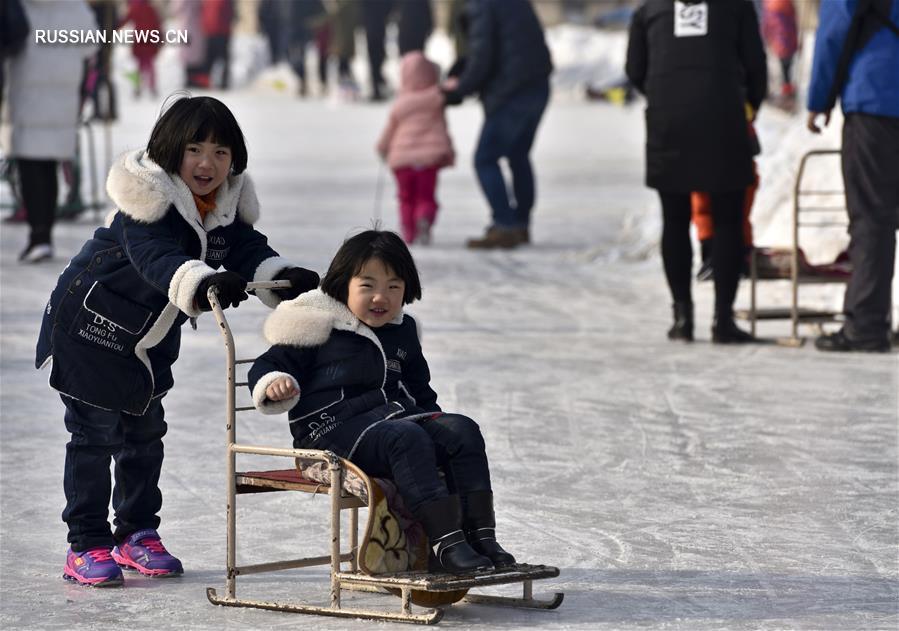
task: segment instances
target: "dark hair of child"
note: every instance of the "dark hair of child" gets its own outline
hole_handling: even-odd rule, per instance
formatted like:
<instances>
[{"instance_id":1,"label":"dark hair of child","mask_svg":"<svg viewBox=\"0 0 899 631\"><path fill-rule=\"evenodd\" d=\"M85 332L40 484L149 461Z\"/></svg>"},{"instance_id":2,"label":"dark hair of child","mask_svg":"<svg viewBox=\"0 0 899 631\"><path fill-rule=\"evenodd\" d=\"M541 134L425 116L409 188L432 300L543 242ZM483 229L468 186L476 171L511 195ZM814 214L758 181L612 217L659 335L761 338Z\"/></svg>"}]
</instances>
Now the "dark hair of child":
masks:
<instances>
[{"instance_id":1,"label":"dark hair of child","mask_svg":"<svg viewBox=\"0 0 899 631\"><path fill-rule=\"evenodd\" d=\"M350 280L359 273L364 265L373 258L379 259L406 284L402 304L409 304L421 297L421 287L419 275L411 254L400 236L391 231L368 230L347 239L339 249L321 283L321 289L324 293L345 304L347 300Z\"/></svg>"},{"instance_id":2,"label":"dark hair of child","mask_svg":"<svg viewBox=\"0 0 899 631\"><path fill-rule=\"evenodd\" d=\"M193 142L199 143L210 139L217 144L230 148L232 156L232 174L241 174L246 169L248 156L243 133L232 113L224 103L212 97L199 96L179 98L160 116L151 133L147 148L148 157L169 173L178 173L182 161L186 145Z\"/></svg>"}]
</instances>

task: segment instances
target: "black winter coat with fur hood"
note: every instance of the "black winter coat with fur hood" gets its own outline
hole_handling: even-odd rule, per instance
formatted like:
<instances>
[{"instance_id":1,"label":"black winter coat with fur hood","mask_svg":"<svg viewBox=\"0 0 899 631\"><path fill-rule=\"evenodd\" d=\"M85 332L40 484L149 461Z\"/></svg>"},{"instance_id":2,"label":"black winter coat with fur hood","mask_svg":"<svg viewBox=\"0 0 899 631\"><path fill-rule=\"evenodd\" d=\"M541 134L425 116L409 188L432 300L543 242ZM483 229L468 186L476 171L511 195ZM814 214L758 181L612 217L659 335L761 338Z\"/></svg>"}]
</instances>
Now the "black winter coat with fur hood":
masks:
<instances>
[{"instance_id":1,"label":"black winter coat with fur hood","mask_svg":"<svg viewBox=\"0 0 899 631\"><path fill-rule=\"evenodd\" d=\"M266 414L278 414L287 411L295 447L328 449L344 457L350 457L358 441L368 427L380 421L399 418L423 418L440 411L436 394L429 385L430 373L419 342L416 321L404 312L393 322L373 330L355 317L346 305L315 289L279 305L264 324L264 336L273 346L255 361L249 373L248 383L257 409ZM299 390L299 396L276 402L266 398L265 390L275 379L287 376Z\"/></svg>"},{"instance_id":2,"label":"black winter coat with fur hood","mask_svg":"<svg viewBox=\"0 0 899 631\"><path fill-rule=\"evenodd\" d=\"M179 354L181 325L189 318L201 314L193 299L201 281L223 266L250 281L272 280L283 268L294 266L267 245L267 238L252 227L260 212L252 181L244 174L229 177L217 191L217 207L201 221L189 187L176 175L169 174L139 151L123 154L111 168L106 189L118 208L106 226L99 228L61 274L46 306L36 352L36 367L41 367L52 359L50 385L60 393L99 408L141 416L153 398L163 395L173 385L171 366ZM261 300L273 308L281 301L272 291L256 292Z\"/></svg>"}]
</instances>

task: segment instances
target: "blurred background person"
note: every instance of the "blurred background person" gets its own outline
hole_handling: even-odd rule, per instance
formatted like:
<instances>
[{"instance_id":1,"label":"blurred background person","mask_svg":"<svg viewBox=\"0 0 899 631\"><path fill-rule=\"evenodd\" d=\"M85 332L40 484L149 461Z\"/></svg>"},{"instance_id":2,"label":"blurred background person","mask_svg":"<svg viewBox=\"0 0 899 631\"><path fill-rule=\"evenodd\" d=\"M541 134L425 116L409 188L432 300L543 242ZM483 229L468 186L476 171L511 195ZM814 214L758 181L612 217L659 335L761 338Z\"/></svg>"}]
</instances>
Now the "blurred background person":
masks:
<instances>
[{"instance_id":1,"label":"blurred background person","mask_svg":"<svg viewBox=\"0 0 899 631\"><path fill-rule=\"evenodd\" d=\"M289 21L289 12L291 0L260 0L257 9L257 19L260 31L265 36L269 51L269 60L272 65L279 63L286 56L286 30L283 26Z\"/></svg>"},{"instance_id":2,"label":"blurred background person","mask_svg":"<svg viewBox=\"0 0 899 631\"><path fill-rule=\"evenodd\" d=\"M179 29L188 33L188 41L186 45L182 44L179 48L185 71L185 87L190 88L194 87L209 88L209 77L206 68L206 37L203 25L203 4L196 0L171 0L170 10Z\"/></svg>"},{"instance_id":3,"label":"blurred background person","mask_svg":"<svg viewBox=\"0 0 899 631\"><path fill-rule=\"evenodd\" d=\"M434 27L432 9L430 0L398 0L398 41L399 53L401 57L410 51L424 51L426 43Z\"/></svg>"},{"instance_id":4,"label":"blurred background person","mask_svg":"<svg viewBox=\"0 0 899 631\"><path fill-rule=\"evenodd\" d=\"M89 5L94 15L98 28L106 34L106 43L100 43L97 52L87 60L84 85L85 93L85 98L91 102L93 110L90 118L108 123L113 122L117 119L117 96L111 72L111 61L113 46L113 32L119 25L117 0L89 0Z\"/></svg>"},{"instance_id":5,"label":"blurred background person","mask_svg":"<svg viewBox=\"0 0 899 631\"><path fill-rule=\"evenodd\" d=\"M393 0L367 0L361 3L361 12L363 25L365 30L370 76L370 87L371 91L369 97L370 101L380 101L386 98L385 89L386 85L382 72L382 67L386 57L385 41L387 19L393 7Z\"/></svg>"},{"instance_id":6,"label":"blurred background person","mask_svg":"<svg viewBox=\"0 0 899 631\"><path fill-rule=\"evenodd\" d=\"M769 50L778 58L780 69L780 84L778 93L774 97L773 102L784 109L792 110L795 106L795 94L796 90L792 77L793 61L798 48L797 16L793 0L763 0L761 19L763 36Z\"/></svg>"},{"instance_id":7,"label":"blurred background person","mask_svg":"<svg viewBox=\"0 0 899 631\"><path fill-rule=\"evenodd\" d=\"M477 92L482 103L485 116L474 157L475 168L481 188L491 208L491 223L483 237L467 240L467 247L476 249L511 248L530 242L531 213L536 197L535 178L529 155L540 122L549 100L550 90L549 79L553 66L540 22L529 0L471 0L463 9L458 21L466 30L466 56L454 64L453 74L459 72L444 84L445 101L450 105L461 103L464 97ZM507 159L512 178L512 187L508 187L499 164L501 158Z\"/></svg>"},{"instance_id":8,"label":"blurred background person","mask_svg":"<svg viewBox=\"0 0 899 631\"><path fill-rule=\"evenodd\" d=\"M141 88L145 83L154 99L157 95L155 63L156 57L161 47L161 42L155 42L151 39L135 37L131 47L132 55L137 62L138 67L135 79L134 92L135 97L139 97L141 93ZM136 31L148 32L153 31L161 31L161 21L158 13L149 0L128 0L127 13L119 25L120 28L129 24Z\"/></svg>"},{"instance_id":9,"label":"blurred background person","mask_svg":"<svg viewBox=\"0 0 899 631\"><path fill-rule=\"evenodd\" d=\"M359 23L360 3L355 0L335 0L334 10L331 14L328 29L329 56L337 58L338 72L338 96L350 100L355 99L358 95L359 88L352 71L351 62L355 55L355 32Z\"/></svg>"},{"instance_id":10,"label":"blurred background person","mask_svg":"<svg viewBox=\"0 0 899 631\"><path fill-rule=\"evenodd\" d=\"M298 95L305 97L308 92L308 85L306 73L306 49L314 40L315 33L314 28L326 13L325 8L321 0L305 0L301 2L289 2L288 7L287 22L286 51L287 59L298 80ZM328 77L322 78L321 72L319 78L323 86Z\"/></svg>"},{"instance_id":11,"label":"blurred background person","mask_svg":"<svg viewBox=\"0 0 899 631\"><path fill-rule=\"evenodd\" d=\"M230 46L233 24L236 18L236 6L233 0L203 0L202 7L201 22L206 41L206 47L204 69L209 81L209 87L217 87L226 91L230 85L230 63L231 53ZM218 76L217 82L213 77Z\"/></svg>"},{"instance_id":12,"label":"blurred background person","mask_svg":"<svg viewBox=\"0 0 899 631\"><path fill-rule=\"evenodd\" d=\"M659 191L663 213L662 254L666 278L673 298L674 323L667 333L670 340L692 341L694 324L691 285L693 255L690 235L691 191L705 191L709 196L714 226L711 260L714 271L715 307L711 341L718 344L755 342L755 337L739 329L733 321L733 306L743 259L743 209L746 190L753 182L752 149L747 127L745 101L756 113L767 92L766 60L755 9L750 2L723 0L711 2L649 0L638 8L631 21L625 70L629 79L646 97L646 185Z\"/></svg>"},{"instance_id":13,"label":"blurred background person","mask_svg":"<svg viewBox=\"0 0 899 631\"><path fill-rule=\"evenodd\" d=\"M444 99L439 87L440 68L417 50L403 55L400 65L401 79L399 89L390 111L388 121L377 143L377 152L393 171L397 182L402 237L407 244L430 245L431 233L437 214L436 189L439 169L454 165L455 156L444 113Z\"/></svg>"},{"instance_id":14,"label":"blurred background person","mask_svg":"<svg viewBox=\"0 0 899 631\"><path fill-rule=\"evenodd\" d=\"M821 3L808 98L808 130L820 134L818 119L823 116L826 126L838 96L844 113L841 154L846 203L849 219L849 257L853 267L844 298L845 325L835 333L819 337L815 345L820 351L850 351L888 352L890 348L890 312L892 305L892 281L895 263L896 231L899 227L899 0L830 0Z\"/></svg>"},{"instance_id":15,"label":"blurred background person","mask_svg":"<svg viewBox=\"0 0 899 631\"><path fill-rule=\"evenodd\" d=\"M15 160L30 233L27 245L18 258L23 262L36 263L53 257L52 232L58 198L57 165L61 161L74 159L81 101L80 92L84 60L96 51L96 44L38 44L33 37L28 37L24 49L8 61L7 98L0 127L0 143L8 158ZM31 29L61 30L87 32L98 28L93 15L84 0L23 0L23 4Z\"/></svg>"}]
</instances>

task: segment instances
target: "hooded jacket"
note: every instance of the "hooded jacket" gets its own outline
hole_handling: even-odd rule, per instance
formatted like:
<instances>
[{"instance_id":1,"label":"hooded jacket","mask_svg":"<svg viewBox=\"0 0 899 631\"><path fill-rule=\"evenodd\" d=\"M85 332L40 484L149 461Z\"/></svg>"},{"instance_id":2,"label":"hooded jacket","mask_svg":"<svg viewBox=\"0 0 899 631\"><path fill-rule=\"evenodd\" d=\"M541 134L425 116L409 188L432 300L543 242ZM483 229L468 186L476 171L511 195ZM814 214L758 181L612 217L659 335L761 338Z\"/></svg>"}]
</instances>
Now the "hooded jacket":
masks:
<instances>
[{"instance_id":1,"label":"hooded jacket","mask_svg":"<svg viewBox=\"0 0 899 631\"><path fill-rule=\"evenodd\" d=\"M420 52L414 51L403 56L400 67L401 80L400 89L391 109L387 125L377 143L377 151L385 157L391 169L410 167L448 166L454 164L455 156L444 114L444 100L438 84L438 68Z\"/></svg>"},{"instance_id":2,"label":"hooded jacket","mask_svg":"<svg viewBox=\"0 0 899 631\"><path fill-rule=\"evenodd\" d=\"M395 321L376 329L370 328L353 315L347 306L317 289L280 304L265 322L263 334L273 346L255 361L247 376L255 407L267 415L287 412L296 447L329 449L345 457L351 456L355 446L368 427L378 422L394 418L420 418L440 411L436 394L429 385L430 373L419 342L415 319L402 312ZM273 381L285 376L291 379L299 391L296 397L276 402L266 398L265 390Z\"/></svg>"},{"instance_id":3,"label":"hooded jacket","mask_svg":"<svg viewBox=\"0 0 899 631\"><path fill-rule=\"evenodd\" d=\"M259 217L259 205L252 182L247 174L231 176L218 188L215 207L202 222L189 188L177 175L167 173L140 150L120 155L110 171L106 189L118 208L77 254L62 273L46 307L36 351L36 366L40 368L52 359L50 386L63 394L99 408L142 415L153 398L163 395L173 384L171 366L179 354L180 326L189 318L201 314L193 298L202 280L223 266L250 281L268 281L291 264L267 245L267 238L251 226ZM271 291L262 290L256 294L268 306L275 307L280 301Z\"/></svg>"}]
</instances>

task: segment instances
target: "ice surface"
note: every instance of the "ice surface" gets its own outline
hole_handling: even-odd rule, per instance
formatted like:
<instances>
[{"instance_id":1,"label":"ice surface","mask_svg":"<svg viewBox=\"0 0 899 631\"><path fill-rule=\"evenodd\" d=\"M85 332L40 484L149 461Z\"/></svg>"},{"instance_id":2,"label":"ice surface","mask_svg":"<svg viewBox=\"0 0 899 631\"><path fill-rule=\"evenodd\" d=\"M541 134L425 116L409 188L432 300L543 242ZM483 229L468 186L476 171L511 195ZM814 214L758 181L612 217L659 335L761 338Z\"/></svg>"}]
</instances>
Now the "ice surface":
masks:
<instances>
[{"instance_id":1,"label":"ice surface","mask_svg":"<svg viewBox=\"0 0 899 631\"><path fill-rule=\"evenodd\" d=\"M486 226L487 211L469 164L481 116L475 103L449 112L460 165L441 174L440 211L433 246L413 249L423 277L424 299L411 309L423 322L425 348L442 406L478 419L488 442L501 541L521 560L558 565L561 577L535 583L535 594L563 590L566 602L556 611L505 610L473 605L451 607L440 626L491 629L895 629L899 623L899 478L897 474L897 355L832 355L775 345L723 349L709 344L711 286L696 286L698 341L690 345L668 343L669 299L658 257L634 233L655 233L657 198L642 185L642 111L578 102L560 92L541 128L533 156L539 181L532 246L509 252L469 252L461 244ZM27 238L24 227L4 225L0 237L0 348L2 352L0 434L0 626L4 629L368 629L374 623L215 607L204 598L207 585L223 590L225 553L224 354L212 317L204 316L196 333L186 327L174 390L166 398L169 427L163 476L162 536L188 569L184 577L167 581L128 576L125 589L91 590L61 580L65 548L62 475L65 442L61 403L32 364L40 313L59 272L95 227L92 216L55 227L56 262L31 268L14 260ZM373 148L388 106L296 100L291 94L257 87L224 96L244 128L263 210L259 226L282 253L322 272L342 238L380 216L387 229L397 227L393 180L379 169ZM325 499L287 495L239 498L240 562L259 562L326 552ZM326 574L319 569L246 577L237 584L241 596L327 602ZM794 169L791 157L812 144L797 119L762 113L763 169L777 163ZM159 104L129 102L113 132L116 151L145 143ZM256 301L230 313L244 355L264 348L259 332L267 310ZM289 446L286 419L248 415L238 437L248 443ZM388 597L344 594L344 600L399 606ZM762 335L786 335L785 322L762 327ZM839 301L841 287L823 289L822 301ZM375 196L379 176L384 188L379 205ZM778 291L764 286L762 295L775 299Z\"/></svg>"}]
</instances>

